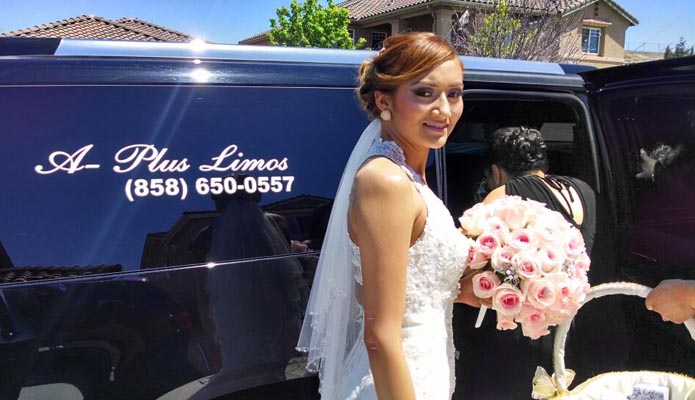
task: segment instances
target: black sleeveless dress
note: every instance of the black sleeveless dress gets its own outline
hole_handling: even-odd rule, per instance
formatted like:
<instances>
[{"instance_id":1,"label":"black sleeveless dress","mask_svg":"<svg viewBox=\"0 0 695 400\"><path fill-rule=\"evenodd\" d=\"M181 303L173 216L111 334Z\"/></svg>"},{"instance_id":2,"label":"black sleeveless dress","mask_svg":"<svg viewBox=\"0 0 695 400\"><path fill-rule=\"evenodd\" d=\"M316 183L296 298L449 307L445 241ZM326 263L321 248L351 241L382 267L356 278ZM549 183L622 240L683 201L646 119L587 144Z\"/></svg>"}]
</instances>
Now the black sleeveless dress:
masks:
<instances>
[{"instance_id":1,"label":"black sleeveless dress","mask_svg":"<svg viewBox=\"0 0 695 400\"><path fill-rule=\"evenodd\" d=\"M505 184L505 194L514 195L544 203L550 209L561 213L567 221L580 230L585 242L587 253L591 255L596 227L596 201L594 192L588 184L576 178L552 175L547 175L543 177L530 175L514 178ZM577 225L570 210L568 212L569 205L573 200L571 192L567 190L570 186L578 195L584 211L582 225ZM565 204L552 192L551 187L561 191L562 199Z\"/></svg>"},{"instance_id":2,"label":"black sleeveless dress","mask_svg":"<svg viewBox=\"0 0 695 400\"><path fill-rule=\"evenodd\" d=\"M497 330L494 313L487 314L480 329L473 328L478 309L461 306L455 310L456 330L456 346L460 351L461 362L457 363L457 387L453 400L483 399L490 400L525 400L531 398L532 380L536 366L542 366L552 374L552 352L554 335L550 334L535 340L522 336L520 327L511 332ZM505 186L505 194L512 195L545 203L547 207L562 214L566 220L579 229L583 235L588 254L591 254L596 226L596 199L593 191L589 185L578 179L561 176L546 175L547 179L536 176L525 176L512 179ZM574 222L573 217L564 207L561 200L556 197L545 182L556 188L571 186L579 196L584 212L582 224L578 225ZM572 347L574 339L570 336L568 346ZM563 201L570 202L574 199L566 197ZM585 367L581 365L579 371L584 371ZM570 367L577 367L573 362Z\"/></svg>"}]
</instances>

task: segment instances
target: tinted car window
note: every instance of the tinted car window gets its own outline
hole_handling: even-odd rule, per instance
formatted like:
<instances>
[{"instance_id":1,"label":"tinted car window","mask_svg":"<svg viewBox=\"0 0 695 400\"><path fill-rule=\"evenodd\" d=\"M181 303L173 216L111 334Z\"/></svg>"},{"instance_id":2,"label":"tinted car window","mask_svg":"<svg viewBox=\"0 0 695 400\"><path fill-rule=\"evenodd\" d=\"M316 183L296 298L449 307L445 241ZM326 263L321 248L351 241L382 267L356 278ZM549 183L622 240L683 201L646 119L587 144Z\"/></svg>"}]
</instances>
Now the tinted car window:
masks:
<instances>
[{"instance_id":1,"label":"tinted car window","mask_svg":"<svg viewBox=\"0 0 695 400\"><path fill-rule=\"evenodd\" d=\"M6 253L5 262L14 266L72 266L117 265L126 270L280 254L291 251L290 240L316 242L307 246L316 249L344 163L366 120L356 105L353 90L263 87L164 86L46 86L40 87L5 87L0 98L0 161L0 179L11 193L0 198L0 240Z\"/></svg>"},{"instance_id":2,"label":"tinted car window","mask_svg":"<svg viewBox=\"0 0 695 400\"><path fill-rule=\"evenodd\" d=\"M695 236L695 207L692 201L695 196L695 92L695 85L665 85L660 88L644 87L634 90L615 91L605 94L602 112L605 117L606 126L611 132L610 137L613 163L619 198L618 210L620 214L626 253L640 259L665 266L686 265L695 265L695 252L692 247ZM642 172L647 156L656 162L655 167ZM693 277L695 269L690 268L683 272Z\"/></svg>"},{"instance_id":3,"label":"tinted car window","mask_svg":"<svg viewBox=\"0 0 695 400\"><path fill-rule=\"evenodd\" d=\"M509 93L505 99L503 94L499 94L499 99L466 99L466 108L459 124L445 147L447 170L447 204L453 216L460 217L463 211L482 199L479 191L482 180L487 148L485 137L499 128L510 126L523 126L540 130L548 146L549 169L551 173L576 177L594 185L591 151L584 119L579 112L577 107L564 102L553 100L545 100L540 97L533 100L516 99Z\"/></svg>"}]
</instances>

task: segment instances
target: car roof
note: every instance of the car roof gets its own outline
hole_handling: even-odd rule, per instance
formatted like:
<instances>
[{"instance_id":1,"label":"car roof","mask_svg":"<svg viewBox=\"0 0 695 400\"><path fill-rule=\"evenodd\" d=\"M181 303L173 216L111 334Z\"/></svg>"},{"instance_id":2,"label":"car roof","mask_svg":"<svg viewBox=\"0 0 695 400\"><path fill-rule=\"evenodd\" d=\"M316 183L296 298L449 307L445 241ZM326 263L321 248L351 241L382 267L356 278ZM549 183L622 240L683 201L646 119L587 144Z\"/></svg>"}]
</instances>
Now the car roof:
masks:
<instances>
[{"instance_id":1,"label":"car roof","mask_svg":"<svg viewBox=\"0 0 695 400\"><path fill-rule=\"evenodd\" d=\"M681 57L643 62L608 68L590 71L584 71L579 73L589 85L587 85L591 92L597 92L607 88L613 88L626 87L645 84L651 82L657 82L665 78L670 79L685 79L687 76L691 81L695 75L695 56L690 56L686 57Z\"/></svg>"},{"instance_id":2,"label":"car roof","mask_svg":"<svg viewBox=\"0 0 695 400\"><path fill-rule=\"evenodd\" d=\"M54 56L64 58L104 58L164 60L202 60L214 62L241 61L246 62L351 66L355 68L365 60L375 55L376 51L366 50L353 50L222 44L215 44L198 41L183 43L101 40L38 38L0 38L0 56ZM545 77L556 84L562 81L562 85L581 86L582 80L575 74L593 67L544 62L461 56L467 74L482 74L495 81L500 79L506 81L505 74L515 74L528 77L534 76L533 81L538 82L538 77Z\"/></svg>"}]
</instances>

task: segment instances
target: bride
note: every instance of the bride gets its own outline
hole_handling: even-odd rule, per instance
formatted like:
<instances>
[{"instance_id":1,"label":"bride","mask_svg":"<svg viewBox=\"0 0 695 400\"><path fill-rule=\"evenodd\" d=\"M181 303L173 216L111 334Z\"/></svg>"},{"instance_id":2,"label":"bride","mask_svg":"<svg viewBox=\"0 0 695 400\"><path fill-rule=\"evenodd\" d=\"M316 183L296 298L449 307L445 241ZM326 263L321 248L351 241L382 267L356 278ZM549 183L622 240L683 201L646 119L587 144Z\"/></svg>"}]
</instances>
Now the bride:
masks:
<instances>
[{"instance_id":1,"label":"bride","mask_svg":"<svg viewBox=\"0 0 695 400\"><path fill-rule=\"evenodd\" d=\"M322 399L400 399L441 400L450 399L454 389L454 352L451 323L453 302L458 293L459 278L463 275L469 245L466 238L457 230L446 207L426 185L425 170L429 151L443 146L462 113L463 70L456 52L447 41L431 33L414 33L393 36L384 41L384 49L360 67L359 99L373 122L364 131L347 164L338 190L298 346L300 350L309 352L308 368L319 371Z\"/></svg>"}]
</instances>

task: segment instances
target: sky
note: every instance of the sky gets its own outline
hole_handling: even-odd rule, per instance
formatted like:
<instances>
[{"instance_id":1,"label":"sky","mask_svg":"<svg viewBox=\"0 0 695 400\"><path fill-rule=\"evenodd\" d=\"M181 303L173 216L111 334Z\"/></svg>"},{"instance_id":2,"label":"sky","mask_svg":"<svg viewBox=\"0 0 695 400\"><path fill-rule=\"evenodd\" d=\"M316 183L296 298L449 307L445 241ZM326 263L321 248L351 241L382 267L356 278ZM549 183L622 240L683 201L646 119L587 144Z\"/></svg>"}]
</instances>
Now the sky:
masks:
<instances>
[{"instance_id":1,"label":"sky","mask_svg":"<svg viewBox=\"0 0 695 400\"><path fill-rule=\"evenodd\" d=\"M91 14L111 19L134 17L216 43L234 43L269 29L269 19L275 16L275 10L281 6L289 6L291 0L0 0L0 32L6 32L30 27L86 14ZM672 48L682 35L690 46L695 43L695 1L691 0L616 0L618 4L639 20L639 25L627 29L625 46L629 50L641 49L649 51L662 51L669 43Z\"/></svg>"}]
</instances>

